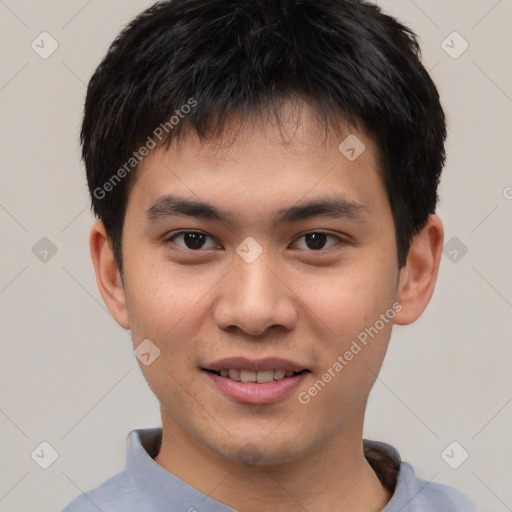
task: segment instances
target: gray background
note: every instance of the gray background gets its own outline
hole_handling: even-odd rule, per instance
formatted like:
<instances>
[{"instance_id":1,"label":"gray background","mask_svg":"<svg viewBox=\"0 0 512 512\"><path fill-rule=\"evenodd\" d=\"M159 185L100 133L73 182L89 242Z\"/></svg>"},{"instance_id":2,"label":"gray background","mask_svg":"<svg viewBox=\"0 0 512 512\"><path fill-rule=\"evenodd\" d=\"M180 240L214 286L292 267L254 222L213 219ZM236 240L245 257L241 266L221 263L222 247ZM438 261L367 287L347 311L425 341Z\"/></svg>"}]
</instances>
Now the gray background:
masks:
<instances>
[{"instance_id":1,"label":"gray background","mask_svg":"<svg viewBox=\"0 0 512 512\"><path fill-rule=\"evenodd\" d=\"M92 220L77 139L86 84L114 36L134 15L152 3L138 0L54 0L50 1L0 0L2 68L0 72L1 138L0 222L3 248L0 269L1 384L0 417L0 511L57 510L82 491L97 485L124 466L124 439L130 429L160 425L157 403L147 388L132 353L129 335L112 320L97 290L87 244ZM395 328L388 357L370 399L364 435L396 445L404 459L413 463L420 477L453 485L473 498L484 512L512 511L512 376L511 369L512 296L511 237L512 207L512 64L512 0L382 0L382 7L410 25L420 35L425 63L439 87L449 120L448 161L442 182L439 214L445 222L447 245L434 298L422 318L412 326ZM45 60L39 55L55 44L41 32L46 31L58 42L58 49ZM40 467L51 462L51 451L42 441L52 445L59 456L47 470ZM455 30L470 46L456 58L465 45ZM465 449L470 457L456 469L463 459Z\"/></svg>"}]
</instances>

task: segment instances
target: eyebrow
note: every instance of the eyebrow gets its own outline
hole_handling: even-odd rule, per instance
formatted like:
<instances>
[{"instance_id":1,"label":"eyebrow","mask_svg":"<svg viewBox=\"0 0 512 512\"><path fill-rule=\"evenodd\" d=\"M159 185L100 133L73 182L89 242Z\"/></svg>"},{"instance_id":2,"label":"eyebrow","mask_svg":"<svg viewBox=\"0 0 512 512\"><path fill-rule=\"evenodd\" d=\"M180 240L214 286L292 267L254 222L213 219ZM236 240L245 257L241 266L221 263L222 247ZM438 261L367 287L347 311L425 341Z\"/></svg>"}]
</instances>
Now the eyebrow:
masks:
<instances>
[{"instance_id":1,"label":"eyebrow","mask_svg":"<svg viewBox=\"0 0 512 512\"><path fill-rule=\"evenodd\" d=\"M340 218L359 223L367 222L370 216L367 208L361 204L341 197L313 200L273 212L273 227L285 223L291 223L297 221L320 216L326 216L336 218ZM192 200L173 195L165 195L158 198L151 207L146 210L146 218L153 222L176 216L188 216L210 220L215 220L227 223L232 222L235 216L231 213L220 209L208 203L197 200Z\"/></svg>"}]
</instances>

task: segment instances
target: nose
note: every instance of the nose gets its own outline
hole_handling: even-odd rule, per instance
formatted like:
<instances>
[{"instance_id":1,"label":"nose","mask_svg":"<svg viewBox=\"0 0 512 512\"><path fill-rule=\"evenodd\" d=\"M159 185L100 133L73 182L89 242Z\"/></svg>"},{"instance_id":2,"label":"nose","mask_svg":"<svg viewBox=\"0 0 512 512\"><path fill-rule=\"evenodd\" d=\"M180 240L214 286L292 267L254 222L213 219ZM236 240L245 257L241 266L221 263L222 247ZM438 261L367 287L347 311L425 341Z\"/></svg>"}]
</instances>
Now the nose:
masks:
<instances>
[{"instance_id":1,"label":"nose","mask_svg":"<svg viewBox=\"0 0 512 512\"><path fill-rule=\"evenodd\" d=\"M262 253L256 261L249 263L237 255L232 268L218 289L219 294L214 308L214 320L220 329L233 331L239 329L249 335L260 336L269 328L283 328L287 330L292 330L296 324L298 315L297 298L292 289L291 284L286 282L286 277L280 273L277 265L268 257L267 253Z\"/></svg>"}]
</instances>

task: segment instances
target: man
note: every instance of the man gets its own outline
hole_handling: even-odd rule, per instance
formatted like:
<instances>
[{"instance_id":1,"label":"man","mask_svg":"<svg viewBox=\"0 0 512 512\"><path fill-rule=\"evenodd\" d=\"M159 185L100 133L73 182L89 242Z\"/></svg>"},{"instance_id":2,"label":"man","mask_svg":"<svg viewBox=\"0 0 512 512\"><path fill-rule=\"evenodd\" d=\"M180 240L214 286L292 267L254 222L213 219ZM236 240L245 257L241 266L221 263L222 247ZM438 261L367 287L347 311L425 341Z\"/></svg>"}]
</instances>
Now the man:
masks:
<instances>
[{"instance_id":1,"label":"man","mask_svg":"<svg viewBox=\"0 0 512 512\"><path fill-rule=\"evenodd\" d=\"M130 433L126 469L96 489L76 499L65 512L112 511L361 511L467 512L477 510L467 497L443 485L421 481L391 446L361 439L366 403L385 356L393 325L412 324L426 308L434 290L443 243L443 225L435 213L439 180L444 161L445 120L436 88L421 63L414 34L375 6L355 0L177 0L159 3L140 15L119 35L89 83L82 132L83 153L94 212L99 219L91 229L90 246L100 293L117 322L130 331L143 374L161 404L162 428Z\"/></svg>"}]
</instances>

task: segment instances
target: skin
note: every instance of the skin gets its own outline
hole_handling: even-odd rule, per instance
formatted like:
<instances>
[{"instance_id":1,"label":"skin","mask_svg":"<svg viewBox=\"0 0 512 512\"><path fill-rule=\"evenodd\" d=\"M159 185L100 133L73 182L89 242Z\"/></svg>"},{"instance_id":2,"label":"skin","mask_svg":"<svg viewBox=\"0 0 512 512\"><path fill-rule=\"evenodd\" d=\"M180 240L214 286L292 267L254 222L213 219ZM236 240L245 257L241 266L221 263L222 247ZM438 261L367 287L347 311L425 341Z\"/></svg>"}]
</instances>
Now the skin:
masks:
<instances>
[{"instance_id":1,"label":"skin","mask_svg":"<svg viewBox=\"0 0 512 512\"><path fill-rule=\"evenodd\" d=\"M128 198L123 235L123 280L101 221L94 223L89 242L100 293L113 316L122 327L131 331L134 346L149 338L162 352L152 365L140 367L161 405L163 443L155 462L204 493L241 512L315 510L355 510L367 512L380 511L391 498L363 457L362 430L367 399L383 361L391 333L392 320L306 406L298 401L297 393L306 391L347 351L360 332L371 326L395 303L402 305L393 322L402 325L413 323L426 308L434 289L444 239L442 221L434 214L413 241L405 268L398 270L393 219L384 185L379 175L375 147L368 135L347 127L343 135L326 134L306 107L298 122L287 118L284 125L285 138L274 122L254 122L235 133L228 124L222 141L201 141L190 132L180 144L155 150L143 161ZM262 357L275 356L296 361L309 370L299 389L281 402L265 405L243 405L223 395L201 369L216 359L230 356ZM352 219L318 216L272 226L272 212L311 200L338 196L361 204L368 210L361 223ZM182 215L149 221L146 212L164 193L207 202L232 215L225 222ZM367 149L352 163L337 148L347 134L355 133ZM264 251L253 263L247 263L235 250L248 235L256 240ZM183 229L206 233L205 249L188 249L183 237L168 239ZM310 249L303 234L320 231L336 236L325 238L325 248ZM251 464L242 459L243 452L255 454Z\"/></svg>"}]
</instances>

